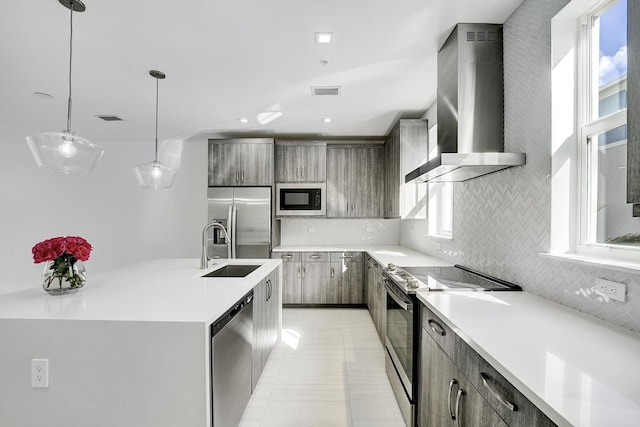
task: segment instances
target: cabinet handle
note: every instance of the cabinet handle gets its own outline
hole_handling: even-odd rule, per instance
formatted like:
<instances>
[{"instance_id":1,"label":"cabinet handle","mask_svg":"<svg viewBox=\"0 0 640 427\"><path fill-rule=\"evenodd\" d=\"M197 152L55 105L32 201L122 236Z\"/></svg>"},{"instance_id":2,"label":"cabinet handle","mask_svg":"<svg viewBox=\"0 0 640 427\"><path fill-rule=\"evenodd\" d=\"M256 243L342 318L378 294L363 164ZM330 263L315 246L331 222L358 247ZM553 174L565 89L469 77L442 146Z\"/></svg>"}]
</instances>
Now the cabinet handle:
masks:
<instances>
[{"instance_id":1,"label":"cabinet handle","mask_svg":"<svg viewBox=\"0 0 640 427\"><path fill-rule=\"evenodd\" d=\"M301 178L300 177L300 175L299 171L300 167L298 166L296 166L296 170L295 174L297 179Z\"/></svg>"},{"instance_id":2,"label":"cabinet handle","mask_svg":"<svg viewBox=\"0 0 640 427\"><path fill-rule=\"evenodd\" d=\"M346 207L346 211L348 215L349 212L349 204L350 204L347 200Z\"/></svg>"},{"instance_id":3,"label":"cabinet handle","mask_svg":"<svg viewBox=\"0 0 640 427\"><path fill-rule=\"evenodd\" d=\"M349 259L353 258L353 255L341 255L340 258L343 259Z\"/></svg>"},{"instance_id":4,"label":"cabinet handle","mask_svg":"<svg viewBox=\"0 0 640 427\"><path fill-rule=\"evenodd\" d=\"M456 399L455 410L455 415L456 427L460 427L460 415L459 411L460 409L460 405L464 391L463 389L459 389L457 393Z\"/></svg>"},{"instance_id":5,"label":"cabinet handle","mask_svg":"<svg viewBox=\"0 0 640 427\"><path fill-rule=\"evenodd\" d=\"M458 382L455 378L450 381L447 400L448 400L448 407L451 419L455 420L456 417L452 409L452 404L451 406L452 401L451 397L452 397L453 386L458 384Z\"/></svg>"},{"instance_id":6,"label":"cabinet handle","mask_svg":"<svg viewBox=\"0 0 640 427\"><path fill-rule=\"evenodd\" d=\"M310 255L310 259L321 259L322 257L322 255L316 254L312 254L314 255Z\"/></svg>"},{"instance_id":7,"label":"cabinet handle","mask_svg":"<svg viewBox=\"0 0 640 427\"><path fill-rule=\"evenodd\" d=\"M306 276L306 269L304 266L302 269L302 277L305 278Z\"/></svg>"},{"instance_id":8,"label":"cabinet handle","mask_svg":"<svg viewBox=\"0 0 640 427\"><path fill-rule=\"evenodd\" d=\"M442 336L446 336L446 332L445 330L439 323L434 320L430 319L428 322L429 325L434 332Z\"/></svg>"},{"instance_id":9,"label":"cabinet handle","mask_svg":"<svg viewBox=\"0 0 640 427\"><path fill-rule=\"evenodd\" d=\"M355 211L355 202L352 202L352 215Z\"/></svg>"},{"instance_id":10,"label":"cabinet handle","mask_svg":"<svg viewBox=\"0 0 640 427\"><path fill-rule=\"evenodd\" d=\"M241 182L244 183L244 170L242 170L241 177Z\"/></svg>"},{"instance_id":11,"label":"cabinet handle","mask_svg":"<svg viewBox=\"0 0 640 427\"><path fill-rule=\"evenodd\" d=\"M281 255L281 258L284 259L291 259L294 257L290 254L284 254L286 255Z\"/></svg>"},{"instance_id":12,"label":"cabinet handle","mask_svg":"<svg viewBox=\"0 0 640 427\"><path fill-rule=\"evenodd\" d=\"M335 277L335 271L334 267L331 267L330 272L331 270L330 275L330 277L333 278Z\"/></svg>"},{"instance_id":13,"label":"cabinet handle","mask_svg":"<svg viewBox=\"0 0 640 427\"><path fill-rule=\"evenodd\" d=\"M238 185L239 181L239 171L236 171L236 182Z\"/></svg>"},{"instance_id":14,"label":"cabinet handle","mask_svg":"<svg viewBox=\"0 0 640 427\"><path fill-rule=\"evenodd\" d=\"M300 278L301 276L301 268L299 265L297 268L297 277Z\"/></svg>"},{"instance_id":15,"label":"cabinet handle","mask_svg":"<svg viewBox=\"0 0 640 427\"><path fill-rule=\"evenodd\" d=\"M490 380L489 376L486 373L482 372L480 374L483 384L494 397L502 404L511 411L517 411L517 405L513 403L508 400L489 384L488 380Z\"/></svg>"},{"instance_id":16,"label":"cabinet handle","mask_svg":"<svg viewBox=\"0 0 640 427\"><path fill-rule=\"evenodd\" d=\"M305 179L305 166L303 165L299 168L301 168L301 173L302 179Z\"/></svg>"}]
</instances>

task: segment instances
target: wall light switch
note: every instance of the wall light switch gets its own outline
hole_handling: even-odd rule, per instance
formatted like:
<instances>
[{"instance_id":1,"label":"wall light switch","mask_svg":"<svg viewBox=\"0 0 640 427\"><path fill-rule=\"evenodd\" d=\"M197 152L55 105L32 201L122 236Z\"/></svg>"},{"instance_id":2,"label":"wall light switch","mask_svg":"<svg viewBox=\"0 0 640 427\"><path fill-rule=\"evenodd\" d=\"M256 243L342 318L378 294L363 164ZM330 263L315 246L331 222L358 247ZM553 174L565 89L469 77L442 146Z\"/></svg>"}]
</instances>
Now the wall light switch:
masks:
<instances>
[{"instance_id":1,"label":"wall light switch","mask_svg":"<svg viewBox=\"0 0 640 427\"><path fill-rule=\"evenodd\" d=\"M31 382L32 388L49 388L49 363L48 359L31 359Z\"/></svg>"}]
</instances>

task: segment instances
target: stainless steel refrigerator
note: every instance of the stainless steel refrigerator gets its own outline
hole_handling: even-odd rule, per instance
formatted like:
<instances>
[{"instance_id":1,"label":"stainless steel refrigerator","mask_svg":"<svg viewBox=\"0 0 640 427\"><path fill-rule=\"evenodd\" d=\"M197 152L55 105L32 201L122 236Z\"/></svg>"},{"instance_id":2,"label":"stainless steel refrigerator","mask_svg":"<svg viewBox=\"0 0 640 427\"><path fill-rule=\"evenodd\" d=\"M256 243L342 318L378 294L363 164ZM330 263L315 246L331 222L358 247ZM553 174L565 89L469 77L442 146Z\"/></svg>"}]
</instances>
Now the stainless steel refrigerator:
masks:
<instances>
[{"instance_id":1,"label":"stainless steel refrigerator","mask_svg":"<svg viewBox=\"0 0 640 427\"><path fill-rule=\"evenodd\" d=\"M271 247L271 187L209 187L208 192L208 221L217 220L226 228L231 240L232 256L238 258L269 258ZM227 258L227 242L221 230L215 229L208 238L208 253L213 258Z\"/></svg>"}]
</instances>

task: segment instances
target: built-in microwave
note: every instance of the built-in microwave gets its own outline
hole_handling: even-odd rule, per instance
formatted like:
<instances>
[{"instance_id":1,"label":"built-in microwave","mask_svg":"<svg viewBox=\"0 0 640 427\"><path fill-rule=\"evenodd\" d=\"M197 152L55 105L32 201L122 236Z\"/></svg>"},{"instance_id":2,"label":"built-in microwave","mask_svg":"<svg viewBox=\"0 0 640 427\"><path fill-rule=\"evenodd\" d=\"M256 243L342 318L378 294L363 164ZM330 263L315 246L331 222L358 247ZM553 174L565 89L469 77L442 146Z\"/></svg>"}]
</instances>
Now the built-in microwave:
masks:
<instances>
[{"instance_id":1,"label":"built-in microwave","mask_svg":"<svg viewBox=\"0 0 640 427\"><path fill-rule=\"evenodd\" d=\"M326 183L280 183L276 185L276 216L326 216Z\"/></svg>"}]
</instances>

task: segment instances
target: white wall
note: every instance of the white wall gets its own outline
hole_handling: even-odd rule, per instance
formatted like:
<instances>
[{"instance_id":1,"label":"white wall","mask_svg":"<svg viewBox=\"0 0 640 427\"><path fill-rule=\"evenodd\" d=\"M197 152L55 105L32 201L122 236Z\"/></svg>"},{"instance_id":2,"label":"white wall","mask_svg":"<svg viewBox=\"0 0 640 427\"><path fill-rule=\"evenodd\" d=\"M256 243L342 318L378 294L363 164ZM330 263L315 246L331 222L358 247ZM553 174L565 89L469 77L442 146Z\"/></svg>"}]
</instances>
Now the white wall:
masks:
<instances>
[{"instance_id":1,"label":"white wall","mask_svg":"<svg viewBox=\"0 0 640 427\"><path fill-rule=\"evenodd\" d=\"M87 239L94 247L90 260L86 262L88 277L86 286L90 286L92 273L159 257L200 257L200 232L206 220L207 152L206 139L166 144L173 156L181 151L180 171L173 189L158 191L149 190L139 187L131 170L133 165L153 160L153 141L131 143L100 143L106 150L93 172L85 175L71 176L50 173L38 169L25 141L0 143L0 231L0 265L3 273L0 282L0 294L40 285L43 264L33 264L31 249L34 244L45 239L61 235L78 235Z\"/></svg>"},{"instance_id":2,"label":"white wall","mask_svg":"<svg viewBox=\"0 0 640 427\"><path fill-rule=\"evenodd\" d=\"M399 241L399 220L395 219L282 219L281 223L281 246L290 246L361 245L397 245ZM309 228L315 229L315 232L309 232Z\"/></svg>"}]
</instances>

